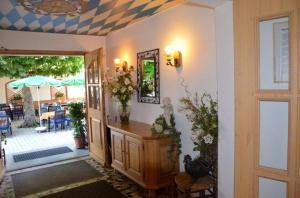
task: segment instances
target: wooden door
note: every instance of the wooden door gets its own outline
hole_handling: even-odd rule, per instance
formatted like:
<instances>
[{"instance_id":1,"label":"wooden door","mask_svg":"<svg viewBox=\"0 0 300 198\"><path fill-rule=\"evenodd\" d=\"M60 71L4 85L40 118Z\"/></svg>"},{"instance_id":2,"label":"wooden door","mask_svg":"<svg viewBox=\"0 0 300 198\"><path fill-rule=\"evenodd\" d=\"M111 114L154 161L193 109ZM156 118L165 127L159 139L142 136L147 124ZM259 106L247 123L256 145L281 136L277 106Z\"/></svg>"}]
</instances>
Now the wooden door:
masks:
<instances>
[{"instance_id":1,"label":"wooden door","mask_svg":"<svg viewBox=\"0 0 300 198\"><path fill-rule=\"evenodd\" d=\"M125 138L125 150L126 158L125 156L126 162L126 172L131 176L139 181L143 181L144 175L144 158L143 160L144 153L142 141L138 139L134 138L131 137L126 135Z\"/></svg>"},{"instance_id":2,"label":"wooden door","mask_svg":"<svg viewBox=\"0 0 300 198\"><path fill-rule=\"evenodd\" d=\"M106 128L105 111L104 94L104 90L102 86L102 81L104 76L103 71L102 59L103 59L103 49L99 49L92 52L85 54L86 86L86 93L87 103L86 107L87 111L87 118L89 141L89 147L90 155L103 164L107 163L107 155Z\"/></svg>"},{"instance_id":3,"label":"wooden door","mask_svg":"<svg viewBox=\"0 0 300 198\"><path fill-rule=\"evenodd\" d=\"M125 170L125 149L124 140L124 136L122 133L116 132L112 130L111 133L112 154L112 163L113 167L114 167L120 170Z\"/></svg>"},{"instance_id":4,"label":"wooden door","mask_svg":"<svg viewBox=\"0 0 300 198\"><path fill-rule=\"evenodd\" d=\"M300 134L299 130L300 116L300 95L299 44L300 0L234 0L235 51L235 71L236 99L235 106L236 110L235 163L235 198L253 198L299 198L300 180Z\"/></svg>"}]
</instances>

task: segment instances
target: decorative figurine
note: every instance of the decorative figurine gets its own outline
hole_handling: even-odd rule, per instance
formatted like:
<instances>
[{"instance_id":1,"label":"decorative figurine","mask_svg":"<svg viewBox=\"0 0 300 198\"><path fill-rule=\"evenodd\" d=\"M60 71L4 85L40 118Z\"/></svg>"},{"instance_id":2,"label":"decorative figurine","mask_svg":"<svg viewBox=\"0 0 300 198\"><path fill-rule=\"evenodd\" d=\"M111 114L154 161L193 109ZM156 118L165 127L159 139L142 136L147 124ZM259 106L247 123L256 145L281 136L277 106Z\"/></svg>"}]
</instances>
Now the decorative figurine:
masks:
<instances>
[{"instance_id":1,"label":"decorative figurine","mask_svg":"<svg viewBox=\"0 0 300 198\"><path fill-rule=\"evenodd\" d=\"M163 105L160 107L162 108L164 112L163 111L163 115L168 125L170 125L171 116L174 112L173 107L171 100L171 98L169 97L165 97L163 100Z\"/></svg>"}]
</instances>

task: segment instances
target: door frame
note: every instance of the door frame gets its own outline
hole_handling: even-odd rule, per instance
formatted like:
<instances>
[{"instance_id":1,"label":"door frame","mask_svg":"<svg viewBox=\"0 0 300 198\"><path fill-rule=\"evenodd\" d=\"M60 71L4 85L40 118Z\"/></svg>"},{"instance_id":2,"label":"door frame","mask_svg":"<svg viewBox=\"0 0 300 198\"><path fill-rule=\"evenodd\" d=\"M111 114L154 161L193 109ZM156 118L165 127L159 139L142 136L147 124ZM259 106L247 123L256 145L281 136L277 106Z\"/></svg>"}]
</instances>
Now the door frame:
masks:
<instances>
[{"instance_id":1,"label":"door frame","mask_svg":"<svg viewBox=\"0 0 300 198\"><path fill-rule=\"evenodd\" d=\"M300 91L300 79L299 77L300 71L299 67L300 57L299 53L300 39L296 37L299 35L300 21L300 3L292 0L285 0L285 2L278 0L256 0L250 1L236 0L233 2L234 14L234 20L235 82L235 145L234 149L235 157L235 169L234 194L236 198L242 197L247 198L258 197L258 177L266 177L275 180L287 182L287 197L296 197L297 192L300 197L300 191L296 192L297 187L300 188L300 161L299 156L300 152L296 150L296 145L298 148L300 134L297 122L300 116L300 107L299 103ZM283 17L288 15L290 28L289 36L290 60L289 90L260 90L259 85L259 30L258 26L260 21ZM290 152L288 159L288 170L284 171L270 168L265 168L258 165L259 123L259 102L264 100L273 101L289 101L289 123L288 152Z\"/></svg>"},{"instance_id":2,"label":"door frame","mask_svg":"<svg viewBox=\"0 0 300 198\"><path fill-rule=\"evenodd\" d=\"M21 56L32 56L36 55L36 56L40 55L49 56L56 56L54 55L60 56L64 55L69 56L84 56L86 52L82 51L70 51L52 50L31 50L13 49L0 49L0 55L4 55Z\"/></svg>"}]
</instances>

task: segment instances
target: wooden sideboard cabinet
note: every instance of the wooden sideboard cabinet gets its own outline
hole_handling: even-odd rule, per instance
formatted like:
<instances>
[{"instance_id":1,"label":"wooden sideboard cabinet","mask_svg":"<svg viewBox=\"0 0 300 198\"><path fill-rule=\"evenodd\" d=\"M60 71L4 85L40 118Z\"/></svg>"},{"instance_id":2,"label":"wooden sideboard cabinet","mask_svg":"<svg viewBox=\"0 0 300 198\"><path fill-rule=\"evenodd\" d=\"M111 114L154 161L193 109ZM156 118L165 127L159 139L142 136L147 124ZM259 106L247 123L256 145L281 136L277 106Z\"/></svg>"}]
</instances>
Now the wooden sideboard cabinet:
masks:
<instances>
[{"instance_id":1,"label":"wooden sideboard cabinet","mask_svg":"<svg viewBox=\"0 0 300 198\"><path fill-rule=\"evenodd\" d=\"M116 170L131 179L144 188L148 190L149 196L154 197L156 190L170 185L174 182L174 177L178 171L178 160L173 161L168 158L168 152L170 145L170 138L162 138L151 134L151 125L131 120L129 124L112 123L107 126L111 129L112 160L111 166Z\"/></svg>"}]
</instances>

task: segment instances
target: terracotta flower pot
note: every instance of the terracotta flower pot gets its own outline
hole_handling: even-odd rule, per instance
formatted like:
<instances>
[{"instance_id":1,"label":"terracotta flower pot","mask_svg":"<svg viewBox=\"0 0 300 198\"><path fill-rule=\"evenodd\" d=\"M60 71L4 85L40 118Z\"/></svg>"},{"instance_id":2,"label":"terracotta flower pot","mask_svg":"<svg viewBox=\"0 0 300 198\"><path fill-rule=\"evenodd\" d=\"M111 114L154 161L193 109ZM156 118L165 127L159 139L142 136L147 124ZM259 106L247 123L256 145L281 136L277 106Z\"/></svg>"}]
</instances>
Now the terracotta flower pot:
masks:
<instances>
[{"instance_id":1,"label":"terracotta flower pot","mask_svg":"<svg viewBox=\"0 0 300 198\"><path fill-rule=\"evenodd\" d=\"M83 139L81 138L74 138L75 144L77 149L83 149L85 147L83 141Z\"/></svg>"},{"instance_id":2,"label":"terracotta flower pot","mask_svg":"<svg viewBox=\"0 0 300 198\"><path fill-rule=\"evenodd\" d=\"M18 100L13 100L13 103L17 104L22 105L23 103L22 99Z\"/></svg>"}]
</instances>

